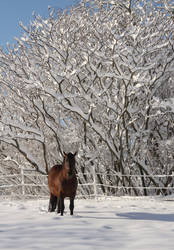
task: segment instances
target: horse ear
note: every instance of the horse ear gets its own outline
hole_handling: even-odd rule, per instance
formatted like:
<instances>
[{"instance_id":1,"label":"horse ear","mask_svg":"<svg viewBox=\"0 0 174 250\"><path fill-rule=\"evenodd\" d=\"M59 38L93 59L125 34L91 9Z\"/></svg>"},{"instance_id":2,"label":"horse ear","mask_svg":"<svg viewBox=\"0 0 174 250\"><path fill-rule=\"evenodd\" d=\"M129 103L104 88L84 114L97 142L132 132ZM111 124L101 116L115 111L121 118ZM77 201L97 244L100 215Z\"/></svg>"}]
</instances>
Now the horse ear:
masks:
<instances>
[{"instance_id":1,"label":"horse ear","mask_svg":"<svg viewBox=\"0 0 174 250\"><path fill-rule=\"evenodd\" d=\"M76 156L78 152L76 151L74 154L74 158Z\"/></svg>"}]
</instances>

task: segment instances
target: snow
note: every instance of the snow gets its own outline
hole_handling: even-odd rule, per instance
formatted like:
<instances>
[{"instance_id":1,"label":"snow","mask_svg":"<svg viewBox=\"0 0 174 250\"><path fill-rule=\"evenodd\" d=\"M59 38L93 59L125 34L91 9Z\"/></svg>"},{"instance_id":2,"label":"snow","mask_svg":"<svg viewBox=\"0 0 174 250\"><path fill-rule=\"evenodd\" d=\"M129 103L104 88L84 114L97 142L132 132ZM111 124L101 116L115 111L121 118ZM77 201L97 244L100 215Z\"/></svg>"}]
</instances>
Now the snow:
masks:
<instances>
[{"instance_id":1,"label":"snow","mask_svg":"<svg viewBox=\"0 0 174 250\"><path fill-rule=\"evenodd\" d=\"M143 197L139 198L121 197L116 197L111 199L93 200L75 200L75 211L74 216L70 216L68 211L69 201L65 200L66 212L63 217L55 213L47 213L48 200L32 200L16 201L0 200L0 249L6 250L7 249L28 249L26 250L35 249L84 249L88 250L99 249L146 250L150 249L167 250L173 249L174 228L174 197L163 198Z\"/></svg>"}]
</instances>

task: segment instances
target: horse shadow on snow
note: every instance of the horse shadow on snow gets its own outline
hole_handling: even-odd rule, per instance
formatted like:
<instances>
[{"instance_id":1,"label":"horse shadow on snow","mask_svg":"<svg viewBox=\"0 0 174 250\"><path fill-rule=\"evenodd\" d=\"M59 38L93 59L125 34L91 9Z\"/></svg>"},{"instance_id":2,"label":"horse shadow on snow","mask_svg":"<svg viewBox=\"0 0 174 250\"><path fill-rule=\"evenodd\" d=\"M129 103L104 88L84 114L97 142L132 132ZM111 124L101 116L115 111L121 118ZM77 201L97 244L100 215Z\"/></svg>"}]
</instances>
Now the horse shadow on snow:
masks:
<instances>
[{"instance_id":1,"label":"horse shadow on snow","mask_svg":"<svg viewBox=\"0 0 174 250\"><path fill-rule=\"evenodd\" d=\"M172 214L160 214L152 213L136 212L130 212L126 213L117 213L116 215L119 217L121 217L125 219L135 220L154 221L159 221L170 222L174 222L174 213Z\"/></svg>"}]
</instances>

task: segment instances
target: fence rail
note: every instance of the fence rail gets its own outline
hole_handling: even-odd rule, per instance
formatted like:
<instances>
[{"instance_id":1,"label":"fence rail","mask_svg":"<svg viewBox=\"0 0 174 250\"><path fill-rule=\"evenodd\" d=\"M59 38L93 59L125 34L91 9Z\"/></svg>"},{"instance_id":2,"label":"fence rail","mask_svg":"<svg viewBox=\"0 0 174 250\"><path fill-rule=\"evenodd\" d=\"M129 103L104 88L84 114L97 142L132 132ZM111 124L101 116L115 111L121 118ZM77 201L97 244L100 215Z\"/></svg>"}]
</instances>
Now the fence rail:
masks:
<instances>
[{"instance_id":1,"label":"fence rail","mask_svg":"<svg viewBox=\"0 0 174 250\"><path fill-rule=\"evenodd\" d=\"M96 198L100 196L115 195L124 195L125 193L131 195L135 195L162 194L166 194L166 192L174 193L174 174L166 175L162 174L156 175L138 175L134 174L122 175L119 173L108 174L106 173L98 173L94 171L90 173L81 173L77 175L79 182L78 188L77 197L82 198L92 197ZM29 172L22 169L20 174L16 174L4 175L0 175L0 197L22 197L26 198L37 197L49 197L49 192L47 182L47 175L42 175L35 172ZM124 185L120 184L119 180L126 177L135 180L128 184ZM143 178L149 182L144 186L143 186L141 181L140 181L136 181ZM169 178L173 180L169 182L163 181ZM103 183L101 183L101 178L103 178ZM154 181L149 181L152 177ZM98 178L100 175L100 182L99 182ZM132 182L135 185L131 185ZM143 183L145 185L145 180ZM139 183L141 182L141 186Z\"/></svg>"}]
</instances>

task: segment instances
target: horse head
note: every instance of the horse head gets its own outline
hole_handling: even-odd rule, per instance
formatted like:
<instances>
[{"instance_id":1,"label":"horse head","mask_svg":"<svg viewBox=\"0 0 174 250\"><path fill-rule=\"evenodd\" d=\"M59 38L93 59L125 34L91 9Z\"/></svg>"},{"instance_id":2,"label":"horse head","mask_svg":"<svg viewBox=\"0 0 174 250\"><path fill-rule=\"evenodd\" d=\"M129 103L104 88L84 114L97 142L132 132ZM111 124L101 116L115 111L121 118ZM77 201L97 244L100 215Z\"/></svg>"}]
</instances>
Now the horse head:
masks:
<instances>
[{"instance_id":1,"label":"horse head","mask_svg":"<svg viewBox=\"0 0 174 250\"><path fill-rule=\"evenodd\" d=\"M77 153L76 151L74 154L70 153L66 154L64 151L64 163L66 168L68 172L68 176L71 177L72 177L73 174L75 174L75 157Z\"/></svg>"}]
</instances>

